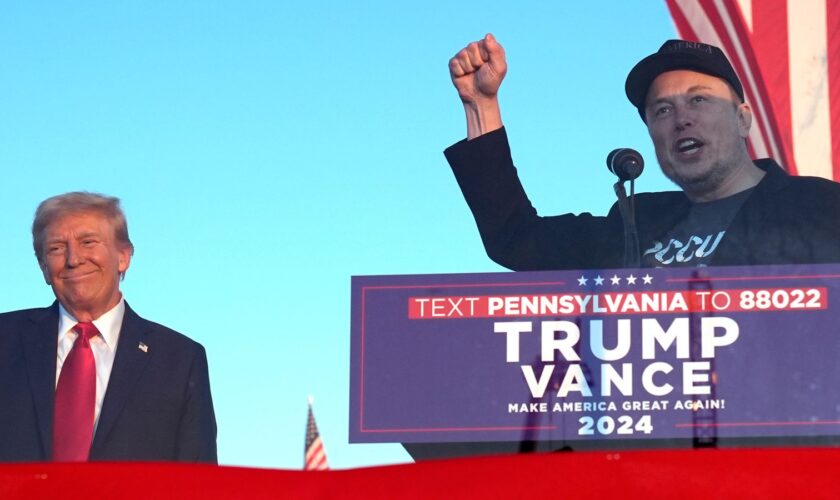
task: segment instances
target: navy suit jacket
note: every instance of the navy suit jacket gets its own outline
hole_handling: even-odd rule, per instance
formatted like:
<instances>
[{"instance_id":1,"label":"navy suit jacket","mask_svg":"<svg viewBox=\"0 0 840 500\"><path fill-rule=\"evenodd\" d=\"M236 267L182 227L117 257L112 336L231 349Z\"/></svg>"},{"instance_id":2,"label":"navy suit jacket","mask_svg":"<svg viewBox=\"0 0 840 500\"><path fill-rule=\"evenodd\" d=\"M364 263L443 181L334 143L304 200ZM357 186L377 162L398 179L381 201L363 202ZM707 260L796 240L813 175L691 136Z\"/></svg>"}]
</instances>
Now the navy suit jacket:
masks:
<instances>
[{"instance_id":1,"label":"navy suit jacket","mask_svg":"<svg viewBox=\"0 0 840 500\"><path fill-rule=\"evenodd\" d=\"M216 425L210 390L206 353L201 345L168 328L141 318L127 304L114 362L90 453L90 461L142 460L147 461L196 461L216 463ZM57 332L59 319L57 302L47 308L23 310L0 314L0 461L45 461L51 458L56 370Z\"/></svg>"}]
</instances>

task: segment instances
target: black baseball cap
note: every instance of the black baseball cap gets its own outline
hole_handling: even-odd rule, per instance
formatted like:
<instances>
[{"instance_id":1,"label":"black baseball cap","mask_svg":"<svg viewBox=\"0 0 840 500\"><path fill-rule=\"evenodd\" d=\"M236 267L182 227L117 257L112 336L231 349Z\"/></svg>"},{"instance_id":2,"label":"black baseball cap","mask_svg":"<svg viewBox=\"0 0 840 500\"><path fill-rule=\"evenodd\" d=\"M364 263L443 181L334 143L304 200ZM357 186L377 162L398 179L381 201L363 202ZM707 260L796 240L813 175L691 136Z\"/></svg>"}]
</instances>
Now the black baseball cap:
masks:
<instances>
[{"instance_id":1,"label":"black baseball cap","mask_svg":"<svg viewBox=\"0 0 840 500\"><path fill-rule=\"evenodd\" d=\"M735 71L722 50L715 46L699 42L680 40L667 40L657 52L641 60L630 72L626 80L625 89L626 94L631 103L636 107L643 121L645 121L645 100L650 86L656 77L665 72L680 69L692 70L720 78L727 82L743 102L744 98L743 88Z\"/></svg>"}]
</instances>

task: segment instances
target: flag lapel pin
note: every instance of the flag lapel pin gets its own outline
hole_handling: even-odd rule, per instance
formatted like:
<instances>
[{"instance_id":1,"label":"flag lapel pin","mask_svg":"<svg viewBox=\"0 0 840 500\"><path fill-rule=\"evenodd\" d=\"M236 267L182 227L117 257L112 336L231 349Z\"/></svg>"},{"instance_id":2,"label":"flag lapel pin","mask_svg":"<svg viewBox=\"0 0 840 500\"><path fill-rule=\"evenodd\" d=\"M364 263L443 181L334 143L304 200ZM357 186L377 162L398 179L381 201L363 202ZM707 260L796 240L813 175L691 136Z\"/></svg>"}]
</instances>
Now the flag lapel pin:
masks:
<instances>
[{"instance_id":1,"label":"flag lapel pin","mask_svg":"<svg viewBox=\"0 0 840 500\"><path fill-rule=\"evenodd\" d=\"M138 347L138 349L142 351L144 353L148 353L149 348L148 347L145 343L141 342L139 342Z\"/></svg>"}]
</instances>

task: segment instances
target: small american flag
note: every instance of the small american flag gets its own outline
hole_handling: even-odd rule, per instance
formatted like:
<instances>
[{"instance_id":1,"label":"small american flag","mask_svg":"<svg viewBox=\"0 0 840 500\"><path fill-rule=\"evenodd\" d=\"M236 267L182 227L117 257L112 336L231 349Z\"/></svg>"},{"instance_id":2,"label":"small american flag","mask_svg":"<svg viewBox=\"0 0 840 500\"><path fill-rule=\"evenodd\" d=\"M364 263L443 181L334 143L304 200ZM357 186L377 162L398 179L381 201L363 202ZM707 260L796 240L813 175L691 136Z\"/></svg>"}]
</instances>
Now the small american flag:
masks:
<instances>
[{"instance_id":1,"label":"small american flag","mask_svg":"<svg viewBox=\"0 0 840 500\"><path fill-rule=\"evenodd\" d=\"M312 409L312 398L309 397L308 412L306 432L304 462L304 470L329 470L326 454L319 433Z\"/></svg>"}]
</instances>

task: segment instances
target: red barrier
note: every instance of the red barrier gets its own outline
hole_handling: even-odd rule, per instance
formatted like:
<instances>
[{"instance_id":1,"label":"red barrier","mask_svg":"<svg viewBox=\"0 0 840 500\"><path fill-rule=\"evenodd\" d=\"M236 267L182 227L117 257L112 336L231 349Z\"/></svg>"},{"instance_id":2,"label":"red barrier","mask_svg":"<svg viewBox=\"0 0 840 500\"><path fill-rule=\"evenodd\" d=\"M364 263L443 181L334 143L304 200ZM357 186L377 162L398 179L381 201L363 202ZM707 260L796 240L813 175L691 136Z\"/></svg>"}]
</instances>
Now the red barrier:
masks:
<instances>
[{"instance_id":1,"label":"red barrier","mask_svg":"<svg viewBox=\"0 0 840 500\"><path fill-rule=\"evenodd\" d=\"M749 450L704 450L558 453L434 461L421 463L323 472L311 472L157 463L16 464L0 466L0 499L32 498L142 499L193 498L367 498L553 498L557 497L604 498L632 495L659 498L785 497L836 498L840 495L840 449L753 449Z\"/></svg>"}]
</instances>

